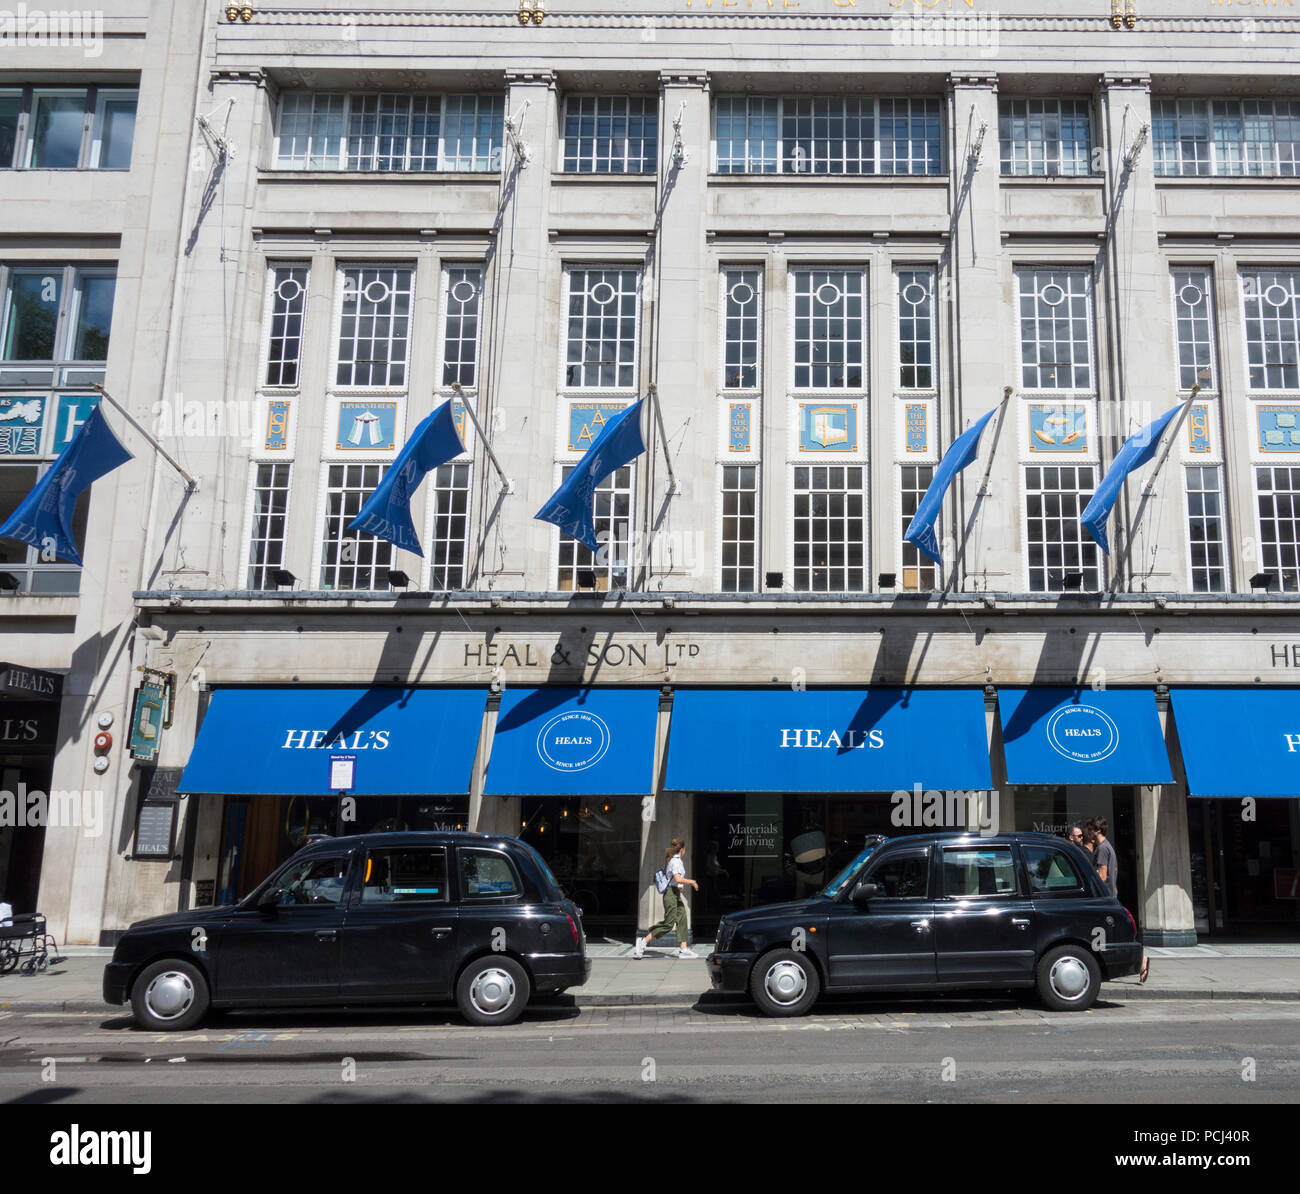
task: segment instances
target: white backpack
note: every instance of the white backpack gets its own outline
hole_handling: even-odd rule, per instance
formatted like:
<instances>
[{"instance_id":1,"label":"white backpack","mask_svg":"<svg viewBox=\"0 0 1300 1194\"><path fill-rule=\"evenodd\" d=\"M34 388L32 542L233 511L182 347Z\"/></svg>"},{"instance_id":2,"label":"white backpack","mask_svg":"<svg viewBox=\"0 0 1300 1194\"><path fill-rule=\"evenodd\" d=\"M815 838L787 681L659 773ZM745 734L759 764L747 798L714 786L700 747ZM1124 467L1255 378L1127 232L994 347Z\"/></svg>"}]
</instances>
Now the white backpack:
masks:
<instances>
[{"instance_id":1,"label":"white backpack","mask_svg":"<svg viewBox=\"0 0 1300 1194\"><path fill-rule=\"evenodd\" d=\"M672 884L672 876L666 868L661 868L655 872L654 878L657 890L660 894L664 894Z\"/></svg>"}]
</instances>

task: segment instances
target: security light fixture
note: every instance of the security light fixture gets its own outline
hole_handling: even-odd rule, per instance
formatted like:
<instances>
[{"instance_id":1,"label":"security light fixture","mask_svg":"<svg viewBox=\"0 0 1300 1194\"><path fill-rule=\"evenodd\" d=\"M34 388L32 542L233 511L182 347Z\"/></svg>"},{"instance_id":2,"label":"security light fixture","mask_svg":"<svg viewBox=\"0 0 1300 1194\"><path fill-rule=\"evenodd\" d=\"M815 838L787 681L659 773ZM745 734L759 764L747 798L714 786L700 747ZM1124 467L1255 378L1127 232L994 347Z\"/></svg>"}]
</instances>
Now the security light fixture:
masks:
<instances>
[{"instance_id":1,"label":"security light fixture","mask_svg":"<svg viewBox=\"0 0 1300 1194\"><path fill-rule=\"evenodd\" d=\"M21 583L19 579L10 572L0 572L0 590L11 592L18 591L21 587Z\"/></svg>"},{"instance_id":2,"label":"security light fixture","mask_svg":"<svg viewBox=\"0 0 1300 1194\"><path fill-rule=\"evenodd\" d=\"M1252 591L1258 589L1263 589L1267 591L1273 590L1276 586L1277 582L1277 574L1273 572L1260 572L1251 576L1250 583Z\"/></svg>"},{"instance_id":3,"label":"security light fixture","mask_svg":"<svg viewBox=\"0 0 1300 1194\"><path fill-rule=\"evenodd\" d=\"M585 568L577 570L577 581L579 589L595 590L596 586L596 575L593 569Z\"/></svg>"},{"instance_id":4,"label":"security light fixture","mask_svg":"<svg viewBox=\"0 0 1300 1194\"><path fill-rule=\"evenodd\" d=\"M765 586L770 589L782 589L784 579L783 572L777 571L765 572Z\"/></svg>"},{"instance_id":5,"label":"security light fixture","mask_svg":"<svg viewBox=\"0 0 1300 1194\"><path fill-rule=\"evenodd\" d=\"M405 589L409 587L410 583L410 577L403 571L389 568L386 572L386 581L390 588L396 588Z\"/></svg>"},{"instance_id":6,"label":"security light fixture","mask_svg":"<svg viewBox=\"0 0 1300 1194\"><path fill-rule=\"evenodd\" d=\"M878 587L881 589L892 589L896 587L897 576L896 573L889 573L881 572L878 577Z\"/></svg>"},{"instance_id":7,"label":"security light fixture","mask_svg":"<svg viewBox=\"0 0 1300 1194\"><path fill-rule=\"evenodd\" d=\"M1081 570L1063 573L1062 584L1063 591L1081 591L1084 574Z\"/></svg>"},{"instance_id":8,"label":"security light fixture","mask_svg":"<svg viewBox=\"0 0 1300 1194\"><path fill-rule=\"evenodd\" d=\"M296 582L296 577L291 571L281 568L277 568L270 571L270 578L277 589L286 586L293 586Z\"/></svg>"}]
</instances>

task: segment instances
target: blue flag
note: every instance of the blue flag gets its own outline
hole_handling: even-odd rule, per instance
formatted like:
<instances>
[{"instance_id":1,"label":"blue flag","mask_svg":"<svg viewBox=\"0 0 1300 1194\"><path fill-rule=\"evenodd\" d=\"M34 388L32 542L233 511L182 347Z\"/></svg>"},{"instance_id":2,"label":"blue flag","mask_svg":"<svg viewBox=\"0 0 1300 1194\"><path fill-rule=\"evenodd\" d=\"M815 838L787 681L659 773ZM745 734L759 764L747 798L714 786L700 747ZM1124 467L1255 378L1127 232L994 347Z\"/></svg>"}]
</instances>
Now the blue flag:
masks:
<instances>
[{"instance_id":1,"label":"blue flag","mask_svg":"<svg viewBox=\"0 0 1300 1194\"><path fill-rule=\"evenodd\" d=\"M939 544L934 529L948 488L958 472L967 467L977 456L979 440L985 427L997 409L993 408L953 441L937 467L933 478L921 500L904 536L905 541L913 544L922 553L937 563L941 563Z\"/></svg>"},{"instance_id":2,"label":"blue flag","mask_svg":"<svg viewBox=\"0 0 1300 1194\"><path fill-rule=\"evenodd\" d=\"M120 444L103 418L101 407L97 405L50 468L0 529L0 537L18 540L78 565L82 564L71 525L78 496L97 479L134 457Z\"/></svg>"},{"instance_id":3,"label":"blue flag","mask_svg":"<svg viewBox=\"0 0 1300 1194\"><path fill-rule=\"evenodd\" d=\"M644 400L638 400L612 418L567 478L534 517L556 524L565 534L583 544L594 554L599 550L594 524L594 497L596 489L608 476L646 450L640 427L640 420Z\"/></svg>"},{"instance_id":4,"label":"blue flag","mask_svg":"<svg viewBox=\"0 0 1300 1194\"><path fill-rule=\"evenodd\" d=\"M1106 524L1126 478L1131 471L1148 463L1154 455L1161 436L1169 423L1182 408L1181 404L1171 409L1126 440L1080 517L1080 522L1106 554L1110 552L1106 530Z\"/></svg>"},{"instance_id":5,"label":"blue flag","mask_svg":"<svg viewBox=\"0 0 1300 1194\"><path fill-rule=\"evenodd\" d=\"M418 556L424 556L411 518L410 503L413 494L428 472L464 453L465 449L456 428L452 409L454 400L450 399L420 423L398 454L377 487L348 526L348 531L361 531L391 543Z\"/></svg>"}]
</instances>

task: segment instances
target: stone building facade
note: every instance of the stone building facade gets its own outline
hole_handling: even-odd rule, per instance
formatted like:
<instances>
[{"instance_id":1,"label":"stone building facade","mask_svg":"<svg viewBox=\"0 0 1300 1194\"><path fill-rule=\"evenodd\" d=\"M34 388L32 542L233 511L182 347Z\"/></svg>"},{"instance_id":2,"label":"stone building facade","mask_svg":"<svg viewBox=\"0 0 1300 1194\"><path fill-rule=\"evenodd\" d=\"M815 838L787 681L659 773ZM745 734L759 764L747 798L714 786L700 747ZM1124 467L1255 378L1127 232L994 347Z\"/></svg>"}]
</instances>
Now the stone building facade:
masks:
<instances>
[{"instance_id":1,"label":"stone building facade","mask_svg":"<svg viewBox=\"0 0 1300 1194\"><path fill-rule=\"evenodd\" d=\"M132 194L118 218L145 222L135 305L118 282L106 379L198 487L125 427L136 460L93 488L79 597L19 596L0 631L49 645L12 658L64 675L53 789L104 792L106 832L53 824L46 830L39 902L69 941L101 942L141 915L239 897L311 832L452 826L521 834L581 898L590 931L623 940L659 916L651 877L670 838L687 839L697 932L730 908L812 891L869 835L952 823L1048 830L1104 815L1121 852L1120 893L1155 945L1231 933L1295 938L1299 745L1300 345L1300 90L1294 66L1300 19L1289 6L1141 0L1131 26L1103 0L925 6L911 1L434 3L369 9L288 2L233 15L211 3L156 36L192 38L189 57L143 54ZM349 534L345 526L419 420L451 400L468 451L426 479L411 507L424 557ZM607 547L594 559L533 515L616 412L647 395L644 453L601 488L595 509ZM1168 459L1133 473L1110 520L1108 555L1079 527L1080 512L1126 438L1177 405ZM105 712L126 738L142 666L174 677L168 727L147 766L114 745L97 775L89 733ZM977 460L948 491L935 566L901 536L948 443L991 410ZM160 142L141 155L147 108Z\"/></svg>"}]
</instances>

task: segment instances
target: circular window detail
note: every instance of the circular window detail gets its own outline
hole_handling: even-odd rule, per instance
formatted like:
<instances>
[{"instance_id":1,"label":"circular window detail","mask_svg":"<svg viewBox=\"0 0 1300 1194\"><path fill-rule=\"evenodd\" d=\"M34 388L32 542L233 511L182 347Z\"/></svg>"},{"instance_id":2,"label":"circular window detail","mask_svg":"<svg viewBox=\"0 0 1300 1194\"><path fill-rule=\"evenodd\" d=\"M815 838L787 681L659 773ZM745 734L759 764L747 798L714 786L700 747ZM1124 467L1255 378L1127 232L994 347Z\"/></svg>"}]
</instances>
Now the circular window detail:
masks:
<instances>
[{"instance_id":1,"label":"circular window detail","mask_svg":"<svg viewBox=\"0 0 1300 1194\"><path fill-rule=\"evenodd\" d=\"M1291 297L1287 289L1278 283L1274 283L1265 289L1262 296L1265 302L1275 308L1282 308L1290 302Z\"/></svg>"},{"instance_id":2,"label":"circular window detail","mask_svg":"<svg viewBox=\"0 0 1300 1194\"><path fill-rule=\"evenodd\" d=\"M825 282L816 288L814 293L819 303L827 307L832 306L843 298L843 293L837 285L831 282Z\"/></svg>"},{"instance_id":3,"label":"circular window detail","mask_svg":"<svg viewBox=\"0 0 1300 1194\"><path fill-rule=\"evenodd\" d=\"M471 282L462 279L453 285L450 292L453 299L459 303L466 304L473 300L478 294L478 288Z\"/></svg>"},{"instance_id":4,"label":"circular window detail","mask_svg":"<svg viewBox=\"0 0 1300 1194\"><path fill-rule=\"evenodd\" d=\"M372 304L377 306L387 301L391 296L391 290L387 283L379 279L374 279L363 288L362 293L366 300Z\"/></svg>"},{"instance_id":5,"label":"circular window detail","mask_svg":"<svg viewBox=\"0 0 1300 1194\"><path fill-rule=\"evenodd\" d=\"M1196 284L1188 283L1180 288L1178 292L1179 301L1188 307L1197 307L1204 298L1204 293Z\"/></svg>"},{"instance_id":6,"label":"circular window detail","mask_svg":"<svg viewBox=\"0 0 1300 1194\"><path fill-rule=\"evenodd\" d=\"M599 306L606 306L616 298L616 290L611 284L605 281L600 281L591 287L588 293L591 300Z\"/></svg>"},{"instance_id":7,"label":"circular window detail","mask_svg":"<svg viewBox=\"0 0 1300 1194\"><path fill-rule=\"evenodd\" d=\"M301 284L293 276L280 280L275 289L277 296L286 303L295 301L305 292Z\"/></svg>"},{"instance_id":8,"label":"circular window detail","mask_svg":"<svg viewBox=\"0 0 1300 1194\"><path fill-rule=\"evenodd\" d=\"M728 291L729 297L736 303L743 306L753 301L756 295L755 289L749 284L745 282L737 282Z\"/></svg>"},{"instance_id":9,"label":"circular window detail","mask_svg":"<svg viewBox=\"0 0 1300 1194\"><path fill-rule=\"evenodd\" d=\"M1057 307L1066 299L1066 293L1059 284L1051 283L1040 290L1040 297L1049 307Z\"/></svg>"},{"instance_id":10,"label":"circular window detail","mask_svg":"<svg viewBox=\"0 0 1300 1194\"><path fill-rule=\"evenodd\" d=\"M913 281L903 288L902 296L906 302L913 306L919 306L929 298L928 289Z\"/></svg>"}]
</instances>

